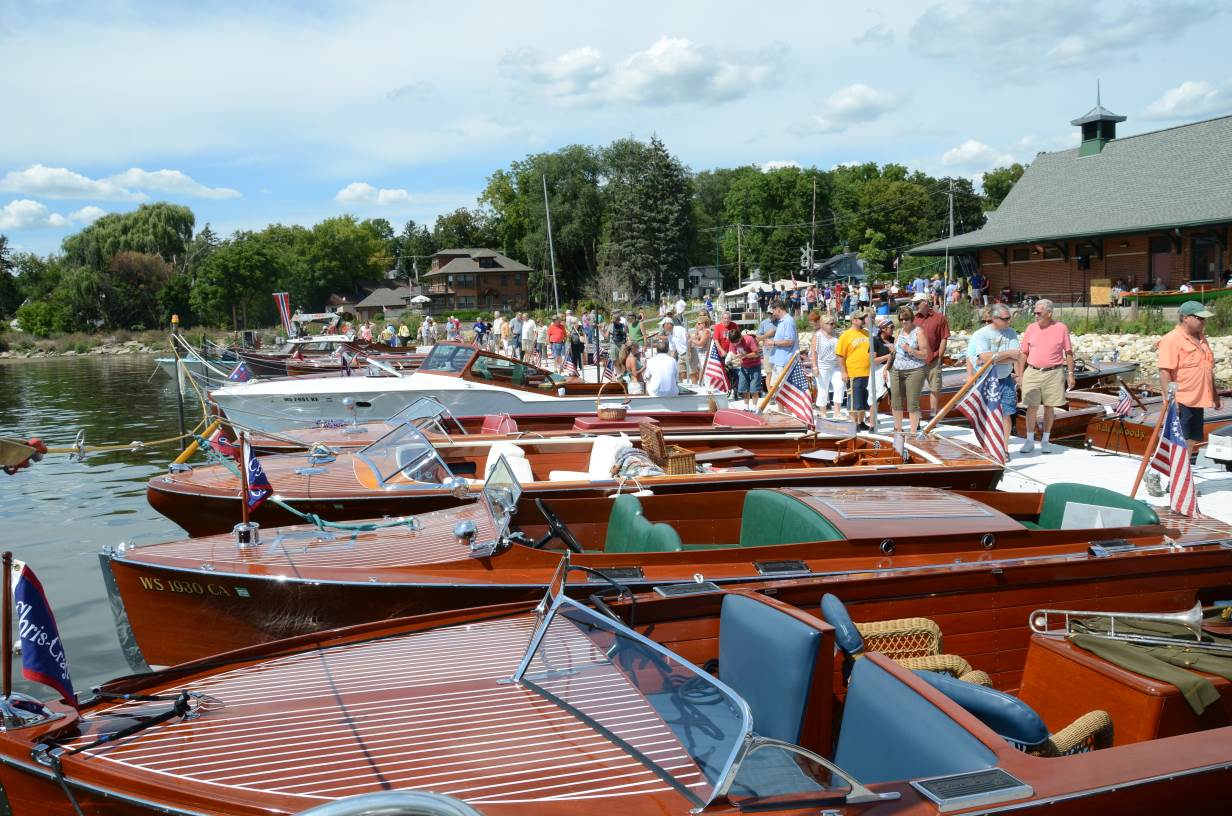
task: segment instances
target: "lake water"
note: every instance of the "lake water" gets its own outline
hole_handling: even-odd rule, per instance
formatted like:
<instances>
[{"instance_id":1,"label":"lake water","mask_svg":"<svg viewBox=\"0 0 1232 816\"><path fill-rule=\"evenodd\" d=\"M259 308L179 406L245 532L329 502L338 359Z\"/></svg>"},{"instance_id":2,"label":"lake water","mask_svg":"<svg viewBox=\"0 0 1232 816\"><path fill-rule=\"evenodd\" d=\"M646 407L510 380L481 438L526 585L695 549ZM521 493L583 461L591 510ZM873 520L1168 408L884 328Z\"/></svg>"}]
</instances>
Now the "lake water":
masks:
<instances>
[{"instance_id":1,"label":"lake water","mask_svg":"<svg viewBox=\"0 0 1232 816\"><path fill-rule=\"evenodd\" d=\"M76 689L80 693L109 678L130 672L120 650L96 555L103 546L128 541L146 543L184 537L180 528L155 512L145 500L146 481L164 470L180 449L178 444L136 451L90 455L83 464L69 460L66 454L54 454L14 476L0 475L0 546L28 563L39 578L56 613ZM0 364L0 436L23 438L38 436L50 447L72 445L79 430L84 430L87 444L98 445L160 439L178 434L175 386L171 378L157 368L151 356L134 355L49 359ZM44 698L55 696L51 689L22 680L19 659L13 668L16 689ZM185 404L190 429L200 415L200 408Z\"/></svg>"}]
</instances>

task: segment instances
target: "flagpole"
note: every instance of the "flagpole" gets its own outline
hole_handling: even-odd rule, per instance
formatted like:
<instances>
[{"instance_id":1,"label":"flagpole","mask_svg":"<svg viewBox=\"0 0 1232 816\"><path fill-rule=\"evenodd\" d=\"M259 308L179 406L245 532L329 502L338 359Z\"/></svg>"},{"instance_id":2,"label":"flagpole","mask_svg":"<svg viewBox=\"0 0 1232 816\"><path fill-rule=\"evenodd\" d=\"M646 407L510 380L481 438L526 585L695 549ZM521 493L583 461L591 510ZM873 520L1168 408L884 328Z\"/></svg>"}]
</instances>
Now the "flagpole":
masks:
<instances>
[{"instance_id":1,"label":"flagpole","mask_svg":"<svg viewBox=\"0 0 1232 816\"><path fill-rule=\"evenodd\" d=\"M246 529L249 521L248 497L249 493L247 456L249 443L248 432L241 430L239 435L240 439L240 458L241 496L242 523Z\"/></svg>"},{"instance_id":2,"label":"flagpole","mask_svg":"<svg viewBox=\"0 0 1232 816\"><path fill-rule=\"evenodd\" d=\"M783 368L779 376L772 385L766 396L760 401L757 409L757 413L762 413L772 399L777 393L782 383L788 375L800 352L796 351L791 357Z\"/></svg>"},{"instance_id":3,"label":"flagpole","mask_svg":"<svg viewBox=\"0 0 1232 816\"><path fill-rule=\"evenodd\" d=\"M1166 394L1162 403L1159 418L1148 441L1132 487L1128 495L1132 498L1136 495L1143 479L1150 460L1154 457L1162 430L1163 425L1169 412L1171 401Z\"/></svg>"},{"instance_id":4,"label":"flagpole","mask_svg":"<svg viewBox=\"0 0 1232 816\"><path fill-rule=\"evenodd\" d=\"M4 551L2 558L2 567L4 575L3 598L3 635L1 648L3 649L3 699L7 700L11 697L12 689L12 659L13 655L12 614L13 610L12 587L12 571L13 557L11 551Z\"/></svg>"},{"instance_id":5,"label":"flagpole","mask_svg":"<svg viewBox=\"0 0 1232 816\"><path fill-rule=\"evenodd\" d=\"M991 366L996 364L995 354L976 371L974 376L963 385L959 390L932 419L921 433L927 434L938 424L971 389L985 371Z\"/></svg>"}]
</instances>

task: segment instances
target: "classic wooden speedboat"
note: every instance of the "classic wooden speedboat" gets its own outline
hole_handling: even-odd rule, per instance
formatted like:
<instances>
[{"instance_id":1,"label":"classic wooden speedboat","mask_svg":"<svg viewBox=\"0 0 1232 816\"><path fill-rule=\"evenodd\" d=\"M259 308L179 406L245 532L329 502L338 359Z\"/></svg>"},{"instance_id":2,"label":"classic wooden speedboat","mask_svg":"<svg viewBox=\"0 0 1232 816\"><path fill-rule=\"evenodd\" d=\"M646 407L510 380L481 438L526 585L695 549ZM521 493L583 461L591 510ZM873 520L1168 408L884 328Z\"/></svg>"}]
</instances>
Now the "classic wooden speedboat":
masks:
<instances>
[{"instance_id":1,"label":"classic wooden speedboat","mask_svg":"<svg viewBox=\"0 0 1232 816\"><path fill-rule=\"evenodd\" d=\"M1173 684L1137 675L1075 645L1030 632L1027 619L1037 607L1162 612L1225 599L1232 584L1232 553L1214 543L1184 547L1153 545L1089 556L963 562L891 575L863 573L768 583L729 593L699 583L694 593L579 604L558 577L544 600L428 615L296 638L108 683L78 708L31 705L25 725L0 733L0 780L13 816L71 816L76 813L262 816L299 813L332 803L329 813L514 814L835 814L1040 813L1048 816L1222 812L1232 775L1232 684L1215 675L1196 675L1212 692L1198 716ZM996 688L981 687L892 660L868 633L883 629L871 621L907 615L935 615L948 651L989 672ZM836 645L859 659L835 659Z\"/></svg>"},{"instance_id":2,"label":"classic wooden speedboat","mask_svg":"<svg viewBox=\"0 0 1232 816\"><path fill-rule=\"evenodd\" d=\"M721 409L714 411L626 412L623 419L601 417L596 412L574 415L550 414L524 414L515 418L507 414L454 417L431 397L422 397L398 415L388 420L350 423L342 420L319 421L313 427L284 429L275 435L254 434L249 441L259 454L299 452L321 444L337 451L365 447L408 421L416 421L428 434L430 439L472 435L494 437L546 437L627 433L636 434L642 422L650 422L668 433L746 434L769 433L805 433L805 425L791 415L778 412L759 414L736 409Z\"/></svg>"},{"instance_id":3,"label":"classic wooden speedboat","mask_svg":"<svg viewBox=\"0 0 1232 816\"><path fill-rule=\"evenodd\" d=\"M1206 303L1214 300L1232 295L1232 288L1221 287L1216 284L1195 284L1193 291L1185 292L1177 290L1126 292L1123 296L1122 303L1129 304L1136 301L1139 305L1159 307L1168 306L1178 306L1186 301L1195 300Z\"/></svg>"},{"instance_id":4,"label":"classic wooden speedboat","mask_svg":"<svg viewBox=\"0 0 1232 816\"><path fill-rule=\"evenodd\" d=\"M1093 418L1087 428L1086 437L1087 447L1111 452L1142 456L1159 420L1162 407L1160 398L1156 396L1142 399L1142 406L1135 405L1128 416L1121 417L1111 416ZM1204 413L1204 441L1215 430L1232 422L1232 392L1223 391L1220 396L1220 407L1213 409L1207 409Z\"/></svg>"},{"instance_id":5,"label":"classic wooden speedboat","mask_svg":"<svg viewBox=\"0 0 1232 816\"><path fill-rule=\"evenodd\" d=\"M1148 505L1101 489L1078 485L1053 485L1046 494L950 491L918 487L757 488L745 491L536 501L499 465L477 502L421 515L374 529L325 531L309 524L262 531L263 542L239 547L233 534L104 551L99 558L133 667L174 663L281 637L397 616L535 597L545 588L559 561L561 545L575 551L572 563L614 577L635 590L705 580L730 585L778 577L906 571L959 562L1059 556L1085 557L1093 541L1126 540L1143 545L1207 540L1210 532L1158 516Z\"/></svg>"},{"instance_id":6,"label":"classic wooden speedboat","mask_svg":"<svg viewBox=\"0 0 1232 816\"><path fill-rule=\"evenodd\" d=\"M594 412L596 398L601 395L625 398L633 411L715 410L727 406L727 396L701 387L681 383L679 396L625 395L623 383L586 382L579 378L565 378L538 367L460 343L446 342L435 345L419 369L406 375L389 369L388 376L301 378L237 384L211 391L210 398L231 420L251 430L275 431L294 426L310 426L321 420L385 419L396 415L416 399L429 395L458 416L508 413L513 416L549 413L572 415Z\"/></svg>"},{"instance_id":7,"label":"classic wooden speedboat","mask_svg":"<svg viewBox=\"0 0 1232 816\"><path fill-rule=\"evenodd\" d=\"M664 436L647 424L647 437L658 435L670 455L654 457L644 441L625 434L537 438L516 436L495 442L492 437L463 437L433 442L415 426L407 423L360 451L323 454L268 456L260 460L278 499L263 503L252 518L266 527L299 522L307 512L332 521L402 515L456 505L458 492L482 483L501 456L506 456L527 493L537 497L594 496L645 489L660 493L733 490L761 485L911 484L972 489L991 489L1000 478L1002 466L962 443L938 438L911 440L897 450L891 437L867 436L823 437L793 433L778 434L684 433ZM232 463L226 462L194 468L178 465L147 483L149 504L194 536L229 531L240 518L240 479Z\"/></svg>"},{"instance_id":8,"label":"classic wooden speedboat","mask_svg":"<svg viewBox=\"0 0 1232 816\"><path fill-rule=\"evenodd\" d=\"M1109 416L1113 407L1119 400L1119 386L1099 386L1091 389L1074 389L1066 392L1067 407L1056 409L1051 434L1051 439L1072 439L1085 437L1090 423L1095 420ZM1158 393L1138 385L1131 388L1137 404L1144 405L1159 401ZM1020 404L1014 420L1014 435L1026 436L1026 407ZM1042 432L1043 420L1043 411L1039 410L1036 417L1037 431Z\"/></svg>"}]
</instances>

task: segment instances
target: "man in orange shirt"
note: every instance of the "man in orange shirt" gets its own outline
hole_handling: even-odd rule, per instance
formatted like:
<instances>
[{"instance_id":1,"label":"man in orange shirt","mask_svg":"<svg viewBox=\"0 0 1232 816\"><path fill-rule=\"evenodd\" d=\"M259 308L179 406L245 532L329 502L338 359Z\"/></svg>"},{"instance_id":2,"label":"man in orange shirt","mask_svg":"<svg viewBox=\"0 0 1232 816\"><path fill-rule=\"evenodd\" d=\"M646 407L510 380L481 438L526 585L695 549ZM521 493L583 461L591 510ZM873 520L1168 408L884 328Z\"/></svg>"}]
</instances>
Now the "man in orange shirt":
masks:
<instances>
[{"instance_id":1,"label":"man in orange shirt","mask_svg":"<svg viewBox=\"0 0 1232 816\"><path fill-rule=\"evenodd\" d=\"M1192 457L1196 455L1197 447L1204 442L1204 409L1218 407L1217 392L1214 380L1214 354L1205 337L1205 320L1213 315L1198 301L1187 301L1179 308L1179 325L1160 340L1157 361L1163 393L1167 394L1170 385L1175 384L1179 419Z\"/></svg>"}]
</instances>

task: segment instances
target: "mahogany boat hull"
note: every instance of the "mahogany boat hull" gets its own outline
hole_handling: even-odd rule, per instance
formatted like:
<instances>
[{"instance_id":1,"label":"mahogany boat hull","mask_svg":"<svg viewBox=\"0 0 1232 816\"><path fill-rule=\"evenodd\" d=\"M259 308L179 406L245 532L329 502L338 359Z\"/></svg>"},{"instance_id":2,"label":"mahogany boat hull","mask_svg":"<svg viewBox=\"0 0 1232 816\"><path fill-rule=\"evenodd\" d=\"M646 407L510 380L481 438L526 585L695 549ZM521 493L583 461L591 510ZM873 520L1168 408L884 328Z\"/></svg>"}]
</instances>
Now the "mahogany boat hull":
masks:
<instances>
[{"instance_id":1,"label":"mahogany boat hull","mask_svg":"<svg viewBox=\"0 0 1232 816\"><path fill-rule=\"evenodd\" d=\"M992 490L1001 479L1002 467L990 461L932 467L904 467L801 468L733 473L698 474L696 478L656 477L641 479L639 483L660 495L711 491L718 495L725 491L760 487L878 485L926 486L967 490ZM334 521L399 517L455 506L460 502L444 487L428 486L421 490L375 493L364 495L301 496L282 494L283 499L301 512ZM241 519L239 491L225 495L174 490L159 477L148 482L147 499L154 509L183 528L192 538L230 531ZM613 479L605 482L556 484L535 481L523 486L529 495L543 499L597 497L609 496L619 488ZM251 519L266 528L301 523L302 519L269 500L252 512ZM277 489L278 480L270 476Z\"/></svg>"}]
</instances>

